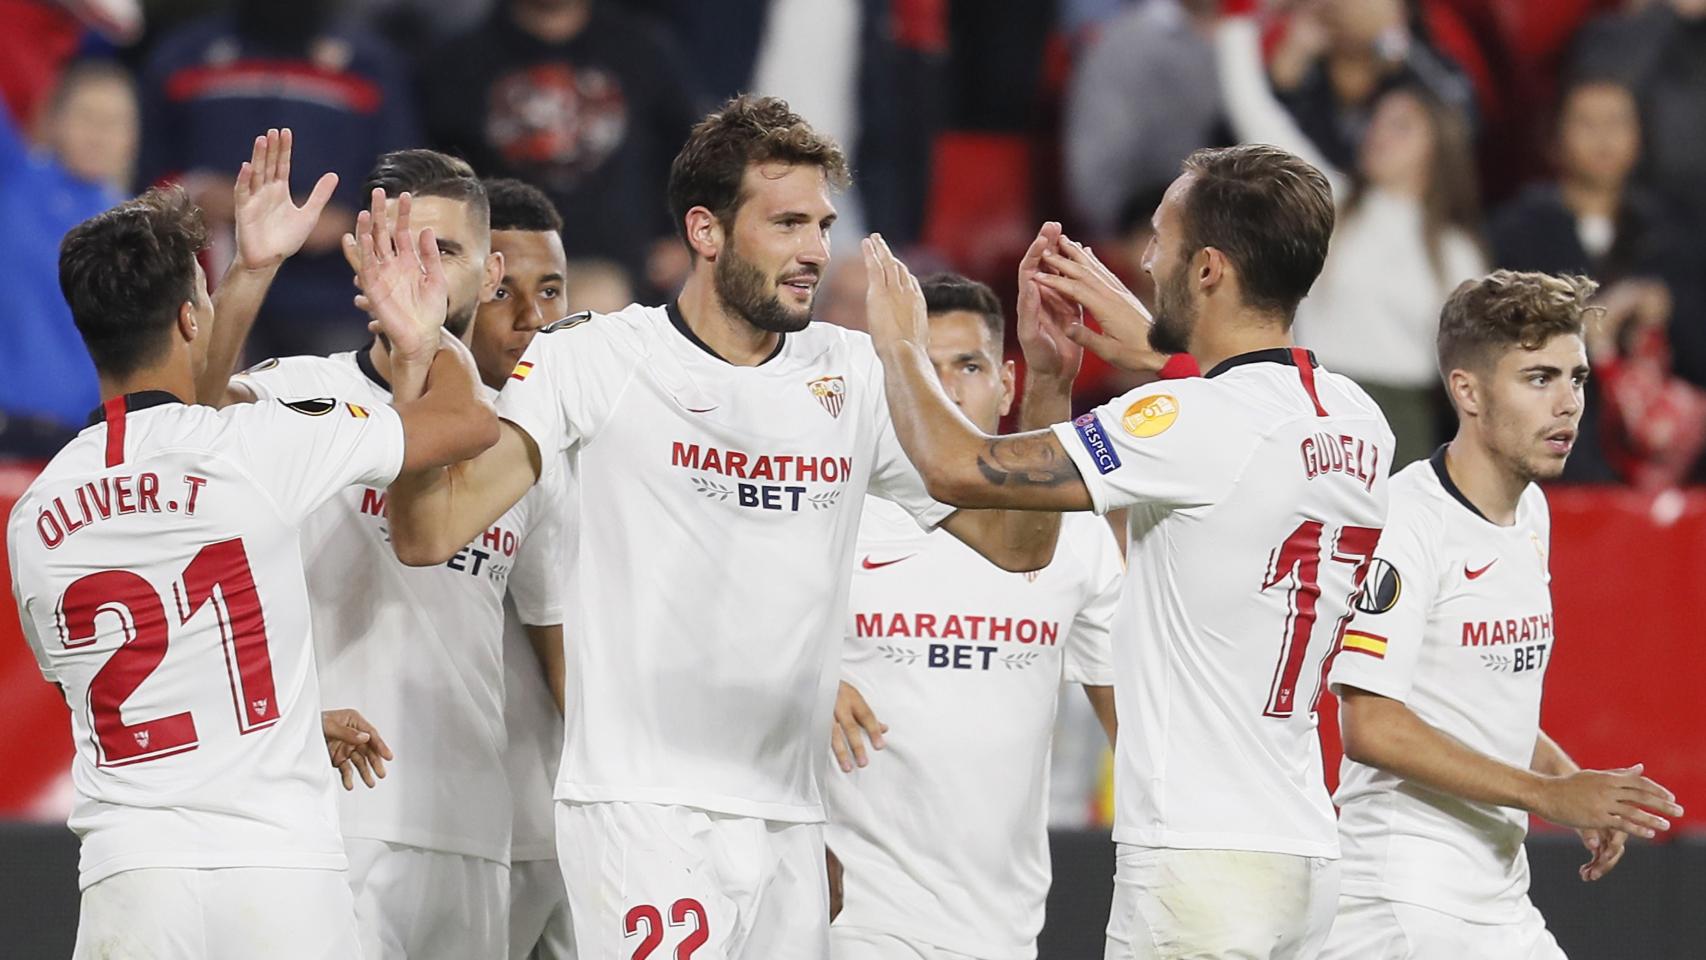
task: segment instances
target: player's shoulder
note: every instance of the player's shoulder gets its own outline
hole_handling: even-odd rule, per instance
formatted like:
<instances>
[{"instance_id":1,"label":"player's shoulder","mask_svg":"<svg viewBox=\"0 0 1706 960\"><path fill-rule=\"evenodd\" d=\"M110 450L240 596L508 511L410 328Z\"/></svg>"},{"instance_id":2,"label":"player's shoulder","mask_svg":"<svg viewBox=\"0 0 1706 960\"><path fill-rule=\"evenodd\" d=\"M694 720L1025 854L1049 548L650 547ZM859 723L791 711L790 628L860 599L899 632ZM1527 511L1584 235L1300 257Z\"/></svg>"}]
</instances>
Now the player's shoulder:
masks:
<instances>
[{"instance_id":1,"label":"player's shoulder","mask_svg":"<svg viewBox=\"0 0 1706 960\"><path fill-rule=\"evenodd\" d=\"M542 351L567 357L588 351L625 350L644 355L650 351L653 343L670 327L666 309L636 303L610 313L583 311L570 314L541 328L535 339Z\"/></svg>"},{"instance_id":2,"label":"player's shoulder","mask_svg":"<svg viewBox=\"0 0 1706 960\"><path fill-rule=\"evenodd\" d=\"M384 389L362 369L362 355L355 350L324 356L302 355L266 359L239 373L237 379L262 388L268 395L279 397L299 396L317 392L359 396Z\"/></svg>"},{"instance_id":3,"label":"player's shoulder","mask_svg":"<svg viewBox=\"0 0 1706 960\"><path fill-rule=\"evenodd\" d=\"M824 321L814 321L801 330L789 335L789 354L797 361L812 364L820 364L826 360L841 359L848 361L847 366L854 370L881 369L872 338L865 332L852 330Z\"/></svg>"}]
</instances>

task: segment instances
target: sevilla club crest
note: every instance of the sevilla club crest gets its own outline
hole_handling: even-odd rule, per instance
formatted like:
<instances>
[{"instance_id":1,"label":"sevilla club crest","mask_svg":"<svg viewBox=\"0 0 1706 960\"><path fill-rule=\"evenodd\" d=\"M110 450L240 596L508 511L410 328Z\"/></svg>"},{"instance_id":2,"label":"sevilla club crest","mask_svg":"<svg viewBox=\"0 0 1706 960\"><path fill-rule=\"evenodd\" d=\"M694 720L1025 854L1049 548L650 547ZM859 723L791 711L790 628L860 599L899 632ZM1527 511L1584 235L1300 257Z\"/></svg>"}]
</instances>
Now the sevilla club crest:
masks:
<instances>
[{"instance_id":1,"label":"sevilla club crest","mask_svg":"<svg viewBox=\"0 0 1706 960\"><path fill-rule=\"evenodd\" d=\"M846 390L845 382L843 376L828 376L809 381L808 386L812 394L832 416L838 418L843 406Z\"/></svg>"}]
</instances>

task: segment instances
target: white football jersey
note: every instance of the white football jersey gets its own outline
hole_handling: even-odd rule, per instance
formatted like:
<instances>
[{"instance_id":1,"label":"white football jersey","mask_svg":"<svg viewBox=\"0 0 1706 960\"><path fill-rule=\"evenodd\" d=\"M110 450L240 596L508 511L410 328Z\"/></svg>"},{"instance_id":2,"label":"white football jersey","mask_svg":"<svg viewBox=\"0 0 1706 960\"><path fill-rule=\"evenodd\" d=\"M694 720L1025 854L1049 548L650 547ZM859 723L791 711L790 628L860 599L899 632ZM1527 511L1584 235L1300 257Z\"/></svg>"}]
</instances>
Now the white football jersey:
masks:
<instances>
[{"instance_id":1,"label":"white football jersey","mask_svg":"<svg viewBox=\"0 0 1706 960\"><path fill-rule=\"evenodd\" d=\"M1349 379L1320 370L1307 350L1295 348L1258 351L1229 359L1203 377L1148 384L1054 430L1085 479L1098 513L1129 505L1127 573L1117 624L1130 633L1115 646L1120 731L1115 760L1115 840L1133 845L1254 851L1317 857L1338 856L1334 813L1324 783L1315 709L1325 660L1349 618L1351 596L1372 558L1385 516L1393 436L1376 404Z\"/></svg>"},{"instance_id":2,"label":"white football jersey","mask_svg":"<svg viewBox=\"0 0 1706 960\"><path fill-rule=\"evenodd\" d=\"M505 862L509 857L511 796L503 761L507 741L503 716L502 603L517 557L543 515L550 491L541 483L477 539L444 564L428 568L407 567L396 559L389 541L383 486L350 488L313 515L303 527L303 544L325 702L358 709L379 729L396 754L386 779L374 789L340 794L339 809L344 835ZM302 356L267 361L238 376L261 397L344 395L372 407L390 404L390 391L364 350L325 357Z\"/></svg>"},{"instance_id":3,"label":"white football jersey","mask_svg":"<svg viewBox=\"0 0 1706 960\"><path fill-rule=\"evenodd\" d=\"M1063 682L1112 686L1110 630L1120 591L1122 563L1108 524L1084 513L1065 517L1054 561L1041 571L1021 574L1001 570L946 532L921 533L897 507L873 501L860 530L842 672L889 728L884 751L872 751L868 767L828 772L828 844L845 866L845 905L837 923L897 934L954 952L999 960L1034 959L1051 877L1047 832L1050 745Z\"/></svg>"},{"instance_id":4,"label":"white football jersey","mask_svg":"<svg viewBox=\"0 0 1706 960\"><path fill-rule=\"evenodd\" d=\"M1357 611L1329 673L1333 687L1351 686L1403 702L1427 723L1480 752L1518 767L1530 767L1538 736L1543 682L1555 639L1548 570L1549 516L1543 492L1532 484L1522 493L1513 526L1495 525L1470 504L1447 475L1442 451L1426 462L1413 463L1392 478L1391 513ZM1415 903L1477 923L1510 923L1526 915L1529 872L1523 845L1529 823L1526 811L1474 802L1441 793L1347 758L1341 768L1339 831L1343 848L1342 889L1347 894Z\"/></svg>"},{"instance_id":5,"label":"white football jersey","mask_svg":"<svg viewBox=\"0 0 1706 960\"><path fill-rule=\"evenodd\" d=\"M881 366L867 336L819 322L783 338L776 353L759 366L733 366L708 351L671 309L633 306L611 315L576 315L540 332L498 399L499 414L532 436L547 460L567 452L575 457L581 515L566 592L567 718L557 799L677 804L739 816L806 823L823 820L821 784L853 551L865 492L897 501L924 525L934 526L952 511L933 501L894 436L883 391Z\"/></svg>"},{"instance_id":6,"label":"white football jersey","mask_svg":"<svg viewBox=\"0 0 1706 960\"><path fill-rule=\"evenodd\" d=\"M540 525L521 550L505 604L503 651L505 679L504 715L507 737L505 763L514 803L511 862L556 860L554 786L562 748L563 724L541 665L523 625L548 626L562 623L564 615L561 593L566 576L565 565L572 560L564 548L578 518L572 511L558 507L541 510ZM554 476L560 490L573 490L573 477L560 470ZM572 503L573 493L551 492L554 504ZM549 473L543 482L553 481Z\"/></svg>"},{"instance_id":7,"label":"white football jersey","mask_svg":"<svg viewBox=\"0 0 1706 960\"><path fill-rule=\"evenodd\" d=\"M76 801L69 825L82 839L80 885L85 888L115 873L141 868L289 867L343 869L345 861L333 797L335 780L321 731L319 695L298 529L310 512L351 484L389 484L403 464L402 424L392 410L329 399L247 405L224 410L185 405L163 392L146 392L109 400L103 416L58 453L19 500L9 519L7 540L14 590L25 634L46 678L62 686L72 717Z\"/></svg>"}]
</instances>

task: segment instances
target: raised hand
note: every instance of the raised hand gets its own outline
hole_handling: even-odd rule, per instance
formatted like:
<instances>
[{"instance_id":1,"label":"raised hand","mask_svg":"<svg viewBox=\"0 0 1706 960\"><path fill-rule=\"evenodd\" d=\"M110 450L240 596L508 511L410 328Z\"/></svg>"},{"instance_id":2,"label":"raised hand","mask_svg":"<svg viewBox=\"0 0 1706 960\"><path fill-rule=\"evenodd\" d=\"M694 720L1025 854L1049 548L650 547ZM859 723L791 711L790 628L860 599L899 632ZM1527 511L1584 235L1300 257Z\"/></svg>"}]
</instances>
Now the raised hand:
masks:
<instances>
[{"instance_id":1,"label":"raised hand","mask_svg":"<svg viewBox=\"0 0 1706 960\"><path fill-rule=\"evenodd\" d=\"M368 329L389 339L393 361L423 369L429 367L439 347L439 333L446 319L448 288L434 234L430 227L414 234L410 225L411 194L404 193L398 198L395 228L388 223L385 192L377 187L372 192L370 209L358 214L355 233L344 235L345 255L356 265L358 286L362 292L356 298L356 305L373 317Z\"/></svg>"},{"instance_id":2,"label":"raised hand","mask_svg":"<svg viewBox=\"0 0 1706 960\"><path fill-rule=\"evenodd\" d=\"M1045 249L1041 255L1045 270L1035 274L1035 281L1094 315L1103 332L1098 333L1082 323L1066 328L1066 334L1075 343L1093 352L1114 366L1133 372L1156 373L1166 364L1169 356L1151 348L1148 335L1154 321L1141 302L1091 250L1063 235L1053 250Z\"/></svg>"},{"instance_id":3,"label":"raised hand","mask_svg":"<svg viewBox=\"0 0 1706 960\"><path fill-rule=\"evenodd\" d=\"M1546 779L1533 812L1553 823L1583 831L1613 830L1649 839L1671 826L1664 816L1681 816L1683 810L1669 790L1642 775L1644 765L1638 764L1632 767L1616 770L1583 770L1564 776ZM1595 862L1600 859L1600 851L1595 850Z\"/></svg>"},{"instance_id":4,"label":"raised hand","mask_svg":"<svg viewBox=\"0 0 1706 960\"><path fill-rule=\"evenodd\" d=\"M290 195L289 180L293 137L290 128L268 130L266 134L255 138L251 159L241 166L234 186L234 215L237 263L247 270L263 270L273 268L300 250L314 229L338 182L337 174L327 172L317 181L307 201L301 206L295 205Z\"/></svg>"},{"instance_id":5,"label":"raised hand","mask_svg":"<svg viewBox=\"0 0 1706 960\"><path fill-rule=\"evenodd\" d=\"M1058 250L1062 235L1059 222L1049 221L1044 224L1021 260L1018 271L1017 325L1019 341L1025 357L1028 376L1043 376L1069 382L1075 378L1082 362L1084 348L1070 337L1069 331L1082 325L1082 311L1076 303L1039 281L1037 276L1044 272L1044 253Z\"/></svg>"},{"instance_id":6,"label":"raised hand","mask_svg":"<svg viewBox=\"0 0 1706 960\"><path fill-rule=\"evenodd\" d=\"M923 346L928 342L928 315L921 287L906 266L892 253L880 234L874 233L862 241L861 247L867 270L866 314L869 333L879 349L897 343L908 342Z\"/></svg>"}]
</instances>

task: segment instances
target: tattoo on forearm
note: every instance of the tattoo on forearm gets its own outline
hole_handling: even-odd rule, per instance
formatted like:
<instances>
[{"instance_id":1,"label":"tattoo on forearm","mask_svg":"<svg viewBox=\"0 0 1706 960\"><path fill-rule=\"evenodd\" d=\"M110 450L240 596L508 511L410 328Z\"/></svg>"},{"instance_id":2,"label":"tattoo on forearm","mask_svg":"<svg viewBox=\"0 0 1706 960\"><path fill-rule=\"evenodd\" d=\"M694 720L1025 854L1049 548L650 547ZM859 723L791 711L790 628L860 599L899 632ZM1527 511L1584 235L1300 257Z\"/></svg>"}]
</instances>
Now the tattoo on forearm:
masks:
<instances>
[{"instance_id":1,"label":"tattoo on forearm","mask_svg":"<svg viewBox=\"0 0 1706 960\"><path fill-rule=\"evenodd\" d=\"M988 441L978 455L978 467L987 481L996 486L1024 486L1053 487L1076 480L1078 476L1077 468L1059 447L1058 441L1051 433L994 438Z\"/></svg>"}]
</instances>

